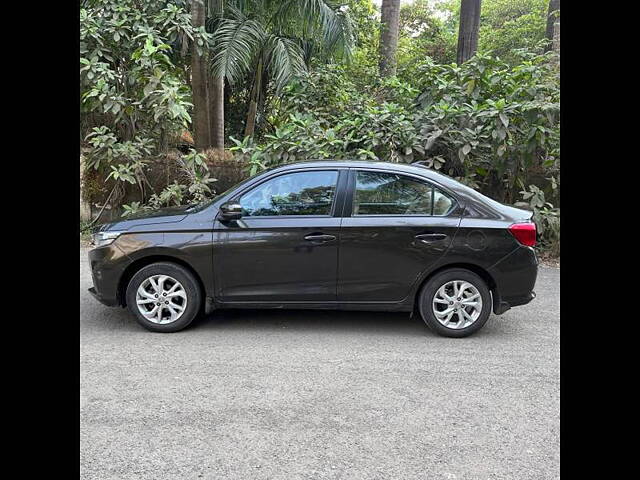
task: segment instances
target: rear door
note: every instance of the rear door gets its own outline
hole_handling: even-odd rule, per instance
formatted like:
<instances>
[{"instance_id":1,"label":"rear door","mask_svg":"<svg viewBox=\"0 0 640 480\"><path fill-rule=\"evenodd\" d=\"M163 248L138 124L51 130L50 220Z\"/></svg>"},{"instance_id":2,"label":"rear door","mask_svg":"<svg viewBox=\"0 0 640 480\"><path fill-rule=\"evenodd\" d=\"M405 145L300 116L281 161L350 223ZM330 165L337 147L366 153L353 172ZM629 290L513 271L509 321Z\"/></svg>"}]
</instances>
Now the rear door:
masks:
<instances>
[{"instance_id":1,"label":"rear door","mask_svg":"<svg viewBox=\"0 0 640 480\"><path fill-rule=\"evenodd\" d=\"M338 188L341 172L344 177L341 183L346 184L348 170L325 168L285 172L269 177L259 184L238 194L234 199L243 206L243 217L236 221L216 221L217 236L214 269L216 280L217 297L224 302L315 302L336 301L338 248L344 187L341 192Z\"/></svg>"},{"instance_id":2,"label":"rear door","mask_svg":"<svg viewBox=\"0 0 640 480\"><path fill-rule=\"evenodd\" d=\"M453 196L442 188L418 176L388 171L390 170L362 169L350 169L348 194L346 198L340 238L340 258L338 276L338 302L399 302L408 295L411 287L425 270L446 252L459 226L461 210Z\"/></svg>"}]
</instances>

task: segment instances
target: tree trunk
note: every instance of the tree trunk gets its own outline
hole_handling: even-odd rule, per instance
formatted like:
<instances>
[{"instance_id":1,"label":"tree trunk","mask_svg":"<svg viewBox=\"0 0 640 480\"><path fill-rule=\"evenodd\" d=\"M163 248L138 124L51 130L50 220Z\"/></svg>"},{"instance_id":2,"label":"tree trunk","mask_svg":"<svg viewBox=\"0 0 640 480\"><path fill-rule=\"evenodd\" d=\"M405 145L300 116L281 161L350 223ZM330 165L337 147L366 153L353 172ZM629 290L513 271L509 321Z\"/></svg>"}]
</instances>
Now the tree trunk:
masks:
<instances>
[{"instance_id":1,"label":"tree trunk","mask_svg":"<svg viewBox=\"0 0 640 480\"><path fill-rule=\"evenodd\" d=\"M213 77L209 77L209 94L210 108L209 112L210 132L210 138L211 146L216 149L224 149L224 78ZM215 16L223 14L223 0L210 0L209 7L210 7L209 16Z\"/></svg>"},{"instance_id":2,"label":"tree trunk","mask_svg":"<svg viewBox=\"0 0 640 480\"><path fill-rule=\"evenodd\" d=\"M551 50L553 45L555 25L559 20L555 12L560 11L560 0L550 0L549 3L547 18L546 32L545 36L549 43L545 46L545 52Z\"/></svg>"},{"instance_id":3,"label":"tree trunk","mask_svg":"<svg viewBox=\"0 0 640 480\"><path fill-rule=\"evenodd\" d=\"M259 98L260 93L262 89L262 57L260 57L256 71L255 77L251 93L249 108L247 116L245 131L244 136L253 136L255 129L255 123Z\"/></svg>"},{"instance_id":4,"label":"tree trunk","mask_svg":"<svg viewBox=\"0 0 640 480\"><path fill-rule=\"evenodd\" d=\"M85 169L84 155L80 152L80 221L91 221L91 206L89 202L85 199L84 191Z\"/></svg>"},{"instance_id":5,"label":"tree trunk","mask_svg":"<svg viewBox=\"0 0 640 480\"><path fill-rule=\"evenodd\" d=\"M216 149L224 149L224 79L211 77L210 80L209 89L210 111L210 124L211 130L210 134L211 146Z\"/></svg>"},{"instance_id":6,"label":"tree trunk","mask_svg":"<svg viewBox=\"0 0 640 480\"><path fill-rule=\"evenodd\" d=\"M382 77L392 76L396 74L397 61L396 54L398 41L399 29L400 0L383 0L381 7L381 24L379 44L379 72Z\"/></svg>"},{"instance_id":7,"label":"tree trunk","mask_svg":"<svg viewBox=\"0 0 640 480\"><path fill-rule=\"evenodd\" d=\"M460 19L457 52L457 64L460 65L475 55L477 49L480 18L481 0L461 0Z\"/></svg>"},{"instance_id":8,"label":"tree trunk","mask_svg":"<svg viewBox=\"0 0 640 480\"><path fill-rule=\"evenodd\" d=\"M209 104L208 95L205 51L199 53L195 42L192 42L191 53L191 80L193 103L194 110L192 122L193 126L193 134L195 146L198 151L204 150L210 146ZM204 27L205 23L205 12L203 0L191 0L191 6L192 24L194 28Z\"/></svg>"}]
</instances>

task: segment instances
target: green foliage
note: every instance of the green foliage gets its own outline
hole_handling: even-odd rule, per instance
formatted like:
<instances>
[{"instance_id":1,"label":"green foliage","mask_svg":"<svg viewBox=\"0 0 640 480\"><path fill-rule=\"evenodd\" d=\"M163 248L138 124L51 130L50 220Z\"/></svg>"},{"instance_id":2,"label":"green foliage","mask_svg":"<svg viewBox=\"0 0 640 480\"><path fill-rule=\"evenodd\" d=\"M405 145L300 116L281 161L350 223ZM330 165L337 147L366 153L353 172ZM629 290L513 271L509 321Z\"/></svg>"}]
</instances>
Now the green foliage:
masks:
<instances>
[{"instance_id":1,"label":"green foliage","mask_svg":"<svg viewBox=\"0 0 640 480\"><path fill-rule=\"evenodd\" d=\"M539 236L542 242L542 247L548 250L555 256L560 255L560 209L555 207L550 203L545 200L545 193L541 189L534 185L530 185L528 188L520 192L524 201L528 201L528 206L534 213L534 220L537 226Z\"/></svg>"},{"instance_id":2,"label":"green foliage","mask_svg":"<svg viewBox=\"0 0 640 480\"><path fill-rule=\"evenodd\" d=\"M143 157L150 155L152 147L152 142L150 139L137 137L132 140L123 141L119 141L114 133L106 126L94 127L92 131L86 138L87 143L91 148L87 163L87 167L98 169L106 164L113 170L115 168L114 163L123 161L132 166L139 166L144 162Z\"/></svg>"},{"instance_id":3,"label":"green foliage","mask_svg":"<svg viewBox=\"0 0 640 480\"><path fill-rule=\"evenodd\" d=\"M154 193L147 199L147 191L150 185L147 176L149 170L151 157L151 140L144 138L137 138L120 142L107 126L94 128L92 133L87 136L87 159L87 167L97 170L101 168L110 170L105 180L113 180L113 186L110 198L112 204L118 204L124 193L124 184L130 184L138 186L142 200L123 205L125 216L139 212L174 205L179 205L185 202L200 203L211 197L213 193L210 186L216 180L210 177L204 154L191 150L188 154L175 157L175 161L180 172L179 179L167 186L159 193Z\"/></svg>"},{"instance_id":4,"label":"green foliage","mask_svg":"<svg viewBox=\"0 0 640 480\"><path fill-rule=\"evenodd\" d=\"M481 6L481 13L478 46L478 51L482 53L490 53L511 64L517 64L520 59L514 54L514 50L525 48L535 48L545 37L548 4L549 0L483 0ZM440 6L448 13L448 26L450 33L457 35L460 7L460 0L449 0Z\"/></svg>"},{"instance_id":5,"label":"green foliage","mask_svg":"<svg viewBox=\"0 0 640 480\"><path fill-rule=\"evenodd\" d=\"M204 154L192 150L186 155L178 156L177 161L180 173L180 179L173 182L167 186L159 193L154 193L146 203L138 202L133 202L127 205L123 205L123 216L128 216L143 211L147 211L165 207L181 205L186 203L199 204L211 198L213 193L210 186L216 180L210 177Z\"/></svg>"},{"instance_id":6,"label":"green foliage","mask_svg":"<svg viewBox=\"0 0 640 480\"><path fill-rule=\"evenodd\" d=\"M187 55L189 43L194 41L201 48L206 48L212 36L205 31L192 29L190 16L184 1L130 0L90 0L83 3L80 13L80 69L82 132L85 139L87 166L103 173L105 181L113 185L110 197L104 200L116 206L124 196L126 184L135 185L140 193L141 201L125 206L125 215L141 209L178 204L184 201L201 201L211 193L209 185L212 181L201 158L193 153L177 159L182 176L180 182L175 182L159 193L151 193L147 175L152 158L166 154L168 138L190 126L191 90L184 80L185 68L189 62Z\"/></svg>"},{"instance_id":7,"label":"green foliage","mask_svg":"<svg viewBox=\"0 0 640 480\"><path fill-rule=\"evenodd\" d=\"M377 76L378 68L379 30L380 29L379 14L373 4L372 0L349 0L347 4L354 28L354 35L355 47L350 61L345 67L348 75L356 85L366 85L369 80Z\"/></svg>"},{"instance_id":8,"label":"green foliage","mask_svg":"<svg viewBox=\"0 0 640 480\"><path fill-rule=\"evenodd\" d=\"M269 107L277 101L282 89L296 78L305 76L312 62L322 63L338 61L348 61L352 55L355 37L350 8L347 1L311 0L257 1L229 0L225 2L224 15L211 18L207 21L207 30L212 33L210 47L211 71L214 75L224 77L231 87L226 98L225 113L227 135L232 136L241 135L250 120L256 119L256 134L261 136L263 127L268 126Z\"/></svg>"},{"instance_id":9,"label":"green foliage","mask_svg":"<svg viewBox=\"0 0 640 480\"><path fill-rule=\"evenodd\" d=\"M483 5L480 31L479 36L479 51L484 52L490 52L508 62L517 62L518 58L512 51L522 48L534 48L545 38L547 7L548 9L548 0L493 0Z\"/></svg>"},{"instance_id":10,"label":"green foliage","mask_svg":"<svg viewBox=\"0 0 640 480\"><path fill-rule=\"evenodd\" d=\"M89 0L83 3L80 13L80 74L82 127L84 136L95 126L107 126L119 140L131 140L138 135L150 138L161 149L167 135L176 130L187 127L190 121L190 90L184 82L181 67L185 60L184 56L188 42L195 40L200 43L208 42L207 32L196 31L191 27L190 18L182 1Z\"/></svg>"},{"instance_id":11,"label":"green foliage","mask_svg":"<svg viewBox=\"0 0 640 480\"><path fill-rule=\"evenodd\" d=\"M426 0L415 0L414 2L401 5L400 14L400 33L398 45L398 76L409 82L413 82L419 74L415 67L428 57L433 61L440 64L454 62L456 57L457 40L455 32L447 29L442 12L437 12L432 1Z\"/></svg>"},{"instance_id":12,"label":"green foliage","mask_svg":"<svg viewBox=\"0 0 640 480\"><path fill-rule=\"evenodd\" d=\"M425 150L430 154L436 154L445 158L448 173L462 176L477 175L477 186L491 192L502 201L512 202L516 200L518 188L528 181L532 172L541 169L558 170L556 160L559 156L559 84L557 73L549 59L552 54L542 55L519 50L520 63L513 67L493 57L480 53L461 66L449 65L437 65L429 61L421 65L423 92L418 99L421 111L418 115L421 131L427 140Z\"/></svg>"},{"instance_id":13,"label":"green foliage","mask_svg":"<svg viewBox=\"0 0 640 480\"><path fill-rule=\"evenodd\" d=\"M309 78L287 87L278 112L271 119L275 131L264 135L262 144L256 144L246 139L242 141L232 139L237 145L230 150L240 154L247 163L251 173L284 162L291 162L314 158L325 158L338 159L351 158L400 161L411 161L415 147L420 150L412 122L411 105L419 91L395 78L384 80L372 87L366 95L359 92L357 87L348 79L344 69L337 67L317 68Z\"/></svg>"}]
</instances>

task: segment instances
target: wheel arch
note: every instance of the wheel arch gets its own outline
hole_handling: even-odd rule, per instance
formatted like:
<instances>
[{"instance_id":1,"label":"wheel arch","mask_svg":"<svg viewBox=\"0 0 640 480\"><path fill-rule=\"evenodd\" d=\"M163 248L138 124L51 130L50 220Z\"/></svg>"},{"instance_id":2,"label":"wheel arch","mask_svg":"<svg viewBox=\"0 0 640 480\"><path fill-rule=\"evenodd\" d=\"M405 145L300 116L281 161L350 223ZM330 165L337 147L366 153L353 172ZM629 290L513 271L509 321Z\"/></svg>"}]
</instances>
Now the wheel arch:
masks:
<instances>
[{"instance_id":1,"label":"wheel arch","mask_svg":"<svg viewBox=\"0 0 640 480\"><path fill-rule=\"evenodd\" d=\"M426 283L436 275L444 271L457 268L468 270L476 274L484 280L491 293L493 306L493 310L496 311L496 309L499 304L500 299L496 281L490 273L484 268L476 264L461 262L457 262L455 263L445 264L428 273L419 283L414 293L413 310L418 312L418 302L420 294Z\"/></svg>"},{"instance_id":2,"label":"wheel arch","mask_svg":"<svg viewBox=\"0 0 640 480\"><path fill-rule=\"evenodd\" d=\"M193 266L186 261L180 258L166 254L152 254L135 260L127 266L120 278L117 290L117 300L119 305L126 308L126 289L132 277L141 269L151 264L162 262L173 263L181 266L190 272L195 278L201 293L202 299L201 309L206 302L206 291L201 277Z\"/></svg>"}]
</instances>

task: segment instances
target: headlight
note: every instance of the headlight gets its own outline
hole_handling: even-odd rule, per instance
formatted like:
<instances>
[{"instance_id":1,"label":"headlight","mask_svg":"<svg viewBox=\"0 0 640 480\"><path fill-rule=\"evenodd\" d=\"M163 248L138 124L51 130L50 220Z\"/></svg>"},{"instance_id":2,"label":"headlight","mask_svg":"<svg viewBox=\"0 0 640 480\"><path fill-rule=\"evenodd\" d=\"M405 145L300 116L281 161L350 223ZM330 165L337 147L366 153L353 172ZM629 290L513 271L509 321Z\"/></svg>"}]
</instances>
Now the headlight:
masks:
<instances>
[{"instance_id":1,"label":"headlight","mask_svg":"<svg viewBox=\"0 0 640 480\"><path fill-rule=\"evenodd\" d=\"M98 232L92 235L92 242L95 247L99 247L108 245L114 241L118 236L122 234L122 232L116 231L107 231L103 232Z\"/></svg>"}]
</instances>

